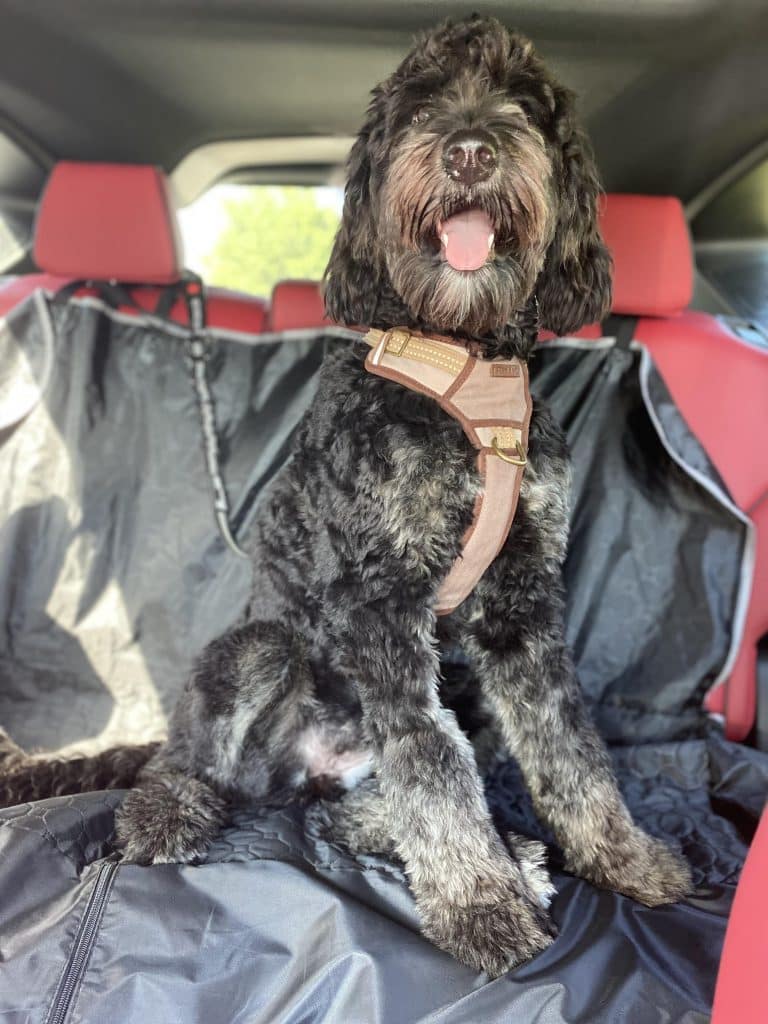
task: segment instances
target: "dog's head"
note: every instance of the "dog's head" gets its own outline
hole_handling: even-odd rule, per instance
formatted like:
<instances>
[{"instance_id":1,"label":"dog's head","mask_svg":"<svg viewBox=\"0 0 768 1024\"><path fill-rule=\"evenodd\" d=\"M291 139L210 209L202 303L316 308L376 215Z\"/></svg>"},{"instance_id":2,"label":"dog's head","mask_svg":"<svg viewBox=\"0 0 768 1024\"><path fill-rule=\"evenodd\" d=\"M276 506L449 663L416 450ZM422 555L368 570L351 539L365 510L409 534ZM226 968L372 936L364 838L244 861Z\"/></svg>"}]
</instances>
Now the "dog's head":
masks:
<instances>
[{"instance_id":1,"label":"dog's head","mask_svg":"<svg viewBox=\"0 0 768 1024\"><path fill-rule=\"evenodd\" d=\"M474 17L458 24L446 23L422 39L392 76L374 91L367 117L351 153L342 221L326 273L326 304L330 317L346 324L389 324L398 317L439 330L477 336L498 335L536 298L541 325L561 335L602 317L610 302L611 263L597 226L598 179L587 140L576 123L573 95L552 79L526 38L507 31L497 20Z\"/></svg>"}]
</instances>

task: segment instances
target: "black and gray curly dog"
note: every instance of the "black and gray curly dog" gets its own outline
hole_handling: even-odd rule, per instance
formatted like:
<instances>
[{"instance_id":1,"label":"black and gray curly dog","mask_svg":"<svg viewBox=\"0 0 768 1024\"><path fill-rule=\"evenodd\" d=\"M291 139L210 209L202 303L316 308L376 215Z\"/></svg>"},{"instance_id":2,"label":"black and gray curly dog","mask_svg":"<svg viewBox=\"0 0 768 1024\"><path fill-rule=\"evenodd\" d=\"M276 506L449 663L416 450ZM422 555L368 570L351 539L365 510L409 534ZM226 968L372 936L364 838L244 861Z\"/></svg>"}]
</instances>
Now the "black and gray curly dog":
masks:
<instances>
[{"instance_id":1,"label":"black and gray curly dog","mask_svg":"<svg viewBox=\"0 0 768 1024\"><path fill-rule=\"evenodd\" d=\"M257 522L254 552L255 585L249 620L204 650L171 720L169 739L142 768L118 815L117 836L125 858L144 864L191 860L202 854L224 822L232 801L264 804L293 798L310 784L342 784L343 796L317 804L316 814L353 851L388 852L403 860L427 937L460 960L493 976L538 953L554 939L545 909L552 893L540 844L495 832L477 766L489 749L487 728L474 749L439 691L438 641L461 644L473 666L479 703L523 772L537 811L563 849L568 871L651 906L679 899L689 889L689 872L677 855L634 825L617 789L605 749L588 718L562 633L561 563L565 553L569 472L564 438L541 401L535 404L518 513L505 546L468 599L446 618L436 619L434 600L471 520L478 484L474 451L458 424L429 399L365 372L365 346L334 342L324 363L318 393L297 435L292 459L275 480ZM595 222L599 187L588 145L575 120L573 96L553 80L527 40L492 20L446 23L423 38L390 78L377 88L351 156L343 217L327 271L326 300L330 317L345 325L409 326L474 342L485 357L529 357L540 325L561 335L600 318L609 305L610 261ZM143 756L120 750L67 768L92 785L119 785L134 775ZM458 212L468 212L465 237L451 238L445 223ZM25 756L16 750L7 761L20 779Z\"/></svg>"}]
</instances>

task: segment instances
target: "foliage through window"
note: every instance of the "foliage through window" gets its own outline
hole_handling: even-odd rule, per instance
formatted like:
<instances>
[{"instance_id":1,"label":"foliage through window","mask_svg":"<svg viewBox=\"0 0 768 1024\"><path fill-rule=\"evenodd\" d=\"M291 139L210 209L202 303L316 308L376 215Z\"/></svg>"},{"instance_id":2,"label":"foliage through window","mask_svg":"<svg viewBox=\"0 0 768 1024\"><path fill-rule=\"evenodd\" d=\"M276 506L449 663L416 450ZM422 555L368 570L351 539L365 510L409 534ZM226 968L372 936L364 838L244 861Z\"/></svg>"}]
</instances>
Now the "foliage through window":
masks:
<instances>
[{"instance_id":1,"label":"foliage through window","mask_svg":"<svg viewBox=\"0 0 768 1024\"><path fill-rule=\"evenodd\" d=\"M325 187L218 185L179 213L187 266L200 274L208 284L229 288L268 297L275 283L285 279L319 279L323 274L340 217L342 197L341 190Z\"/></svg>"}]
</instances>

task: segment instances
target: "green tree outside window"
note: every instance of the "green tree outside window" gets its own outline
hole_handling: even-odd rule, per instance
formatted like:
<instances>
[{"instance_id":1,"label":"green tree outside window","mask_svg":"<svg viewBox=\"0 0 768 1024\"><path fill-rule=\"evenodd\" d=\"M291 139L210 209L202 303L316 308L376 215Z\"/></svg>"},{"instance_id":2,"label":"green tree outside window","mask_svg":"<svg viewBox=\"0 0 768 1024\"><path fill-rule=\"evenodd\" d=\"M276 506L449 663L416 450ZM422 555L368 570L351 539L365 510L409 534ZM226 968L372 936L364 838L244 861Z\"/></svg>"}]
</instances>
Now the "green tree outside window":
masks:
<instances>
[{"instance_id":1,"label":"green tree outside window","mask_svg":"<svg viewBox=\"0 0 768 1024\"><path fill-rule=\"evenodd\" d=\"M202 254L200 268L207 283L268 297L275 283L285 279L320 279L324 271L339 221L338 207L329 200L329 190L300 187L229 187L222 198L219 219L220 227L208 251Z\"/></svg>"}]
</instances>

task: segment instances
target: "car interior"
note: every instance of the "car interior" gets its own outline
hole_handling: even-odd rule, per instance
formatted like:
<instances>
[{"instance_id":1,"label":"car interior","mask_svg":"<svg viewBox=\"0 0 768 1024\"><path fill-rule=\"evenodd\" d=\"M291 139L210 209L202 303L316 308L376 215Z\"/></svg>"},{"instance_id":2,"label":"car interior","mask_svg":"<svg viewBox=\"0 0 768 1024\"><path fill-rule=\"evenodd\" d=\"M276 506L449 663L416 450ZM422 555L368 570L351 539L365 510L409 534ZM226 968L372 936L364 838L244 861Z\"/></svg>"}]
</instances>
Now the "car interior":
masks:
<instances>
[{"instance_id":1,"label":"car interior","mask_svg":"<svg viewBox=\"0 0 768 1024\"><path fill-rule=\"evenodd\" d=\"M449 960L420 937L402 871L380 858L353 857L313 834L301 808L240 812L202 865L118 866L109 843L119 792L65 795L0 810L0 1012L10 1022L413 1022L506 1021L751 1024L768 1013L768 820L768 433L768 8L757 0L523 1L515 6L491 0L480 9L529 35L561 80L576 92L602 177L601 229L615 263L611 316L563 340L543 333L532 368L532 393L547 398L569 437L575 473L568 563L568 637L593 714L611 750L631 811L652 830L679 843L694 868L696 892L682 905L650 910L571 878L555 861L557 939L543 955L491 983ZM159 739L195 653L243 614L252 575L246 559L250 521L311 400L329 331L319 279L275 279L268 295L235 290L184 259L184 213L218 188L341 189L345 161L372 87L398 63L415 33L468 9L451 2L116 0L6 2L0 5L0 724L20 747L70 756ZM488 780L488 798L498 822L540 839L514 762ZM218 453L207 456L187 346L203 330ZM205 325L192 322L189 269L203 272ZM213 491L220 471L229 501L218 518ZM459 655L444 667L447 680L466 671ZM302 239L286 231L281 245L301 249Z\"/></svg>"}]
</instances>

